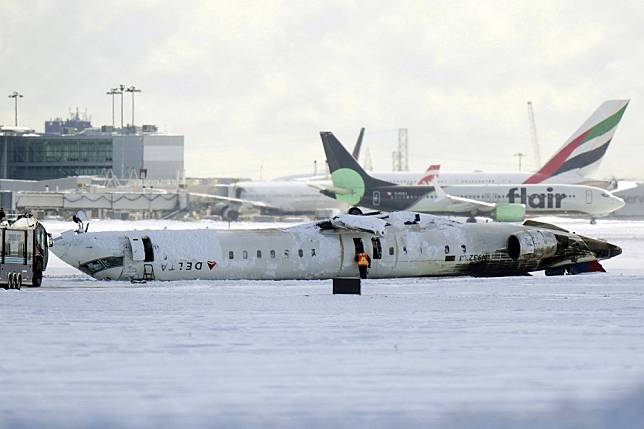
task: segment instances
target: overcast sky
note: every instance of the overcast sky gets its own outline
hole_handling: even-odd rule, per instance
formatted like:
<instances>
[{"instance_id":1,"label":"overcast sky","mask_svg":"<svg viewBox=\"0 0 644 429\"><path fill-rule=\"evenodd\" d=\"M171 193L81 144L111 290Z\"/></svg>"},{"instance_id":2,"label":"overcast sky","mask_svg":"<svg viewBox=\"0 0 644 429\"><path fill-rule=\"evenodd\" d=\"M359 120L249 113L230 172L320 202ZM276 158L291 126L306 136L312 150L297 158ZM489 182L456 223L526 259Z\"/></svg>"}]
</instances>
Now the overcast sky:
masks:
<instances>
[{"instance_id":1,"label":"overcast sky","mask_svg":"<svg viewBox=\"0 0 644 429\"><path fill-rule=\"evenodd\" d=\"M389 170L399 127L408 128L411 169L424 169L429 163L440 162L445 170L516 170L516 151L530 155L523 164L533 161L525 101L533 100L542 157L549 157L604 100L618 98L632 99L605 158L599 175L643 178L642 157L644 74L644 2L529 1L370 1L208 2L174 1L0 1L0 93L23 92L19 108L20 123L42 131L45 118L67 115L69 108L88 109L94 125L111 124L111 98L104 92L120 83L135 85L144 91L136 97L135 122L158 124L161 130L185 135L186 170L189 176L238 175L257 178L262 167L264 178L312 170L313 160L324 160L319 130L331 130L350 147L362 125L367 128L365 139L376 169ZM6 95L0 106L0 124L13 125L13 103ZM124 111L129 123L131 100L127 97Z\"/></svg>"}]
</instances>

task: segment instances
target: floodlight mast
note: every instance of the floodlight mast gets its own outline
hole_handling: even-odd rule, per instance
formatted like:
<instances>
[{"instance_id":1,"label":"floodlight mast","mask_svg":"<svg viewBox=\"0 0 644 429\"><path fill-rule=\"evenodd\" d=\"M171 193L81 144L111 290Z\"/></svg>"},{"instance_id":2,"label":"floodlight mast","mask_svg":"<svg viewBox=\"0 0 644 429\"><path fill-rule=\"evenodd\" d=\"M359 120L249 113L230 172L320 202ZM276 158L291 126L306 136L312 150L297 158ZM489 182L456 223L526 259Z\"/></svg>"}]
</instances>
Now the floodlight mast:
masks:
<instances>
[{"instance_id":1,"label":"floodlight mast","mask_svg":"<svg viewBox=\"0 0 644 429\"><path fill-rule=\"evenodd\" d=\"M518 167L519 171L522 171L522 158L526 156L524 153L519 152L514 154L513 155L513 156L518 158Z\"/></svg>"},{"instance_id":2,"label":"floodlight mast","mask_svg":"<svg viewBox=\"0 0 644 429\"><path fill-rule=\"evenodd\" d=\"M139 92L139 93L143 91L140 89L138 89L133 85L125 89L126 92L130 92L132 95L132 127L134 127L134 105L135 107L134 101L134 97L135 93Z\"/></svg>"},{"instance_id":3,"label":"floodlight mast","mask_svg":"<svg viewBox=\"0 0 644 429\"><path fill-rule=\"evenodd\" d=\"M114 96L121 93L118 88L112 88L105 94L113 96L112 97L112 128L116 127L115 126L115 98Z\"/></svg>"},{"instance_id":4,"label":"floodlight mast","mask_svg":"<svg viewBox=\"0 0 644 429\"><path fill-rule=\"evenodd\" d=\"M13 98L14 100L14 126L18 127L18 98L23 98L23 94L21 94L16 91L15 91L9 95L8 94L8 98Z\"/></svg>"},{"instance_id":5,"label":"floodlight mast","mask_svg":"<svg viewBox=\"0 0 644 429\"><path fill-rule=\"evenodd\" d=\"M119 92L120 96L121 108L120 107L121 121L121 125L120 127L122 131L123 127L123 93L125 89L126 88L124 84L120 84L118 87Z\"/></svg>"}]
</instances>

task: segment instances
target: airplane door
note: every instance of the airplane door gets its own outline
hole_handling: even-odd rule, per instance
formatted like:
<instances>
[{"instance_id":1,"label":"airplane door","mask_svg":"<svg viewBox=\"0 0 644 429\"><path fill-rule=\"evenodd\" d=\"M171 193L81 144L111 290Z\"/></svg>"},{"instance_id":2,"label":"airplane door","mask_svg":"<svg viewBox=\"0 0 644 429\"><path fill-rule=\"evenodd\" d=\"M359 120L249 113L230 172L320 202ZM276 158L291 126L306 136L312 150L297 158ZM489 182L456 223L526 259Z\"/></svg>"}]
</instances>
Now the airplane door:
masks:
<instances>
[{"instance_id":1,"label":"airplane door","mask_svg":"<svg viewBox=\"0 0 644 429\"><path fill-rule=\"evenodd\" d=\"M131 246L132 252L132 261L145 261L145 250L143 242L140 237L128 237Z\"/></svg>"},{"instance_id":2,"label":"airplane door","mask_svg":"<svg viewBox=\"0 0 644 429\"><path fill-rule=\"evenodd\" d=\"M383 237L371 237L370 241L371 247L371 251L367 250L371 257L372 263L370 271L370 274L377 277L381 277L391 274L396 264L397 256L395 242Z\"/></svg>"},{"instance_id":3,"label":"airplane door","mask_svg":"<svg viewBox=\"0 0 644 429\"><path fill-rule=\"evenodd\" d=\"M590 190L586 190L586 203L588 204L592 204L592 191Z\"/></svg>"},{"instance_id":4,"label":"airplane door","mask_svg":"<svg viewBox=\"0 0 644 429\"><path fill-rule=\"evenodd\" d=\"M380 195L380 191L373 191L373 196L372 198L374 207L375 206L379 206L381 201Z\"/></svg>"}]
</instances>

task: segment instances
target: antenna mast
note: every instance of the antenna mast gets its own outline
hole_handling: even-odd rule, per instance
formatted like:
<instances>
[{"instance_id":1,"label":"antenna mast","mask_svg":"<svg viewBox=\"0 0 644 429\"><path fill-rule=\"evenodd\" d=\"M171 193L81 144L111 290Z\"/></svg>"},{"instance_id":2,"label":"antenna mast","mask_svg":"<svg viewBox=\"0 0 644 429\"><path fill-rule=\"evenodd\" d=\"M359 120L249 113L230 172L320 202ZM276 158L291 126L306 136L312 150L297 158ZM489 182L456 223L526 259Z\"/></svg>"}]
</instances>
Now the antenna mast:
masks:
<instances>
[{"instance_id":1,"label":"antenna mast","mask_svg":"<svg viewBox=\"0 0 644 429\"><path fill-rule=\"evenodd\" d=\"M534 153L535 170L537 170L541 167L541 163L540 152L538 141L536 128L536 124L533 109L533 105L531 101L528 101L527 104L529 125L530 129L531 139L533 147Z\"/></svg>"}]
</instances>

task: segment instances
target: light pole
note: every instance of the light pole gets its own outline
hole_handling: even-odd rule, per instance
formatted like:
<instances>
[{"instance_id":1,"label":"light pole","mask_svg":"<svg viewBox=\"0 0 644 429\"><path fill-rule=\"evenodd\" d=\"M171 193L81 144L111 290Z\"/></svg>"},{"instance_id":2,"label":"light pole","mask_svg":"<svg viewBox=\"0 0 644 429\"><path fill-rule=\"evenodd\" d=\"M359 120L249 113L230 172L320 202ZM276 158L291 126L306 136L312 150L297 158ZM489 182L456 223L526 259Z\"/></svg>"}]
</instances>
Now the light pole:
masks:
<instances>
[{"instance_id":1,"label":"light pole","mask_svg":"<svg viewBox=\"0 0 644 429\"><path fill-rule=\"evenodd\" d=\"M121 120L121 131L123 128L123 92L125 89L126 88L125 85L121 84L120 84L118 88L120 96L121 108L120 106Z\"/></svg>"},{"instance_id":2,"label":"light pole","mask_svg":"<svg viewBox=\"0 0 644 429\"><path fill-rule=\"evenodd\" d=\"M526 155L523 153L519 152L512 155L518 158L518 167L519 171L521 171L522 165L522 158Z\"/></svg>"},{"instance_id":3,"label":"light pole","mask_svg":"<svg viewBox=\"0 0 644 429\"><path fill-rule=\"evenodd\" d=\"M142 91L141 89L138 89L133 85L124 90L127 92L130 92L132 95L132 127L134 127L134 97L135 93L139 92L143 92Z\"/></svg>"},{"instance_id":4,"label":"light pole","mask_svg":"<svg viewBox=\"0 0 644 429\"><path fill-rule=\"evenodd\" d=\"M18 125L18 112L17 108L18 102L18 98L23 98L23 95L19 93L15 91L7 97L15 99L14 100L15 123L16 128Z\"/></svg>"},{"instance_id":5,"label":"light pole","mask_svg":"<svg viewBox=\"0 0 644 429\"><path fill-rule=\"evenodd\" d=\"M105 94L113 96L112 97L112 125L113 129L115 125L115 103L114 96L120 93L119 88L112 88Z\"/></svg>"}]
</instances>

